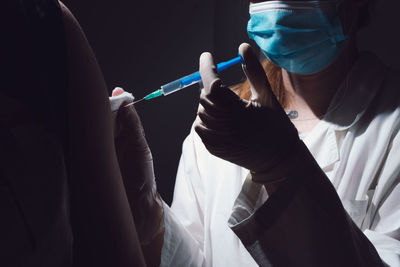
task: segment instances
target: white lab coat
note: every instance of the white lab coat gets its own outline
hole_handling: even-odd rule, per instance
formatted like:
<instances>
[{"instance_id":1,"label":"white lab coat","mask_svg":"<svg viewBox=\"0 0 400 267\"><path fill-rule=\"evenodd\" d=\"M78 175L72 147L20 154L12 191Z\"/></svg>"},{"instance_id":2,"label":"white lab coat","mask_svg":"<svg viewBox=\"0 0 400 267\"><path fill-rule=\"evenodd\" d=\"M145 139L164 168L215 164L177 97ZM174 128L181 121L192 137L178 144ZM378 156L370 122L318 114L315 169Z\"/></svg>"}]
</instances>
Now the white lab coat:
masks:
<instances>
[{"instance_id":1,"label":"white lab coat","mask_svg":"<svg viewBox=\"0 0 400 267\"><path fill-rule=\"evenodd\" d=\"M303 141L333 185L346 211L363 233L355 237L356 242L366 236L377 250L382 261L389 266L400 266L400 103L400 77L383 65L377 57L371 54L363 54L356 63L334 98L325 117L311 132L306 134ZM248 170L213 156L205 148L197 134L193 130L185 140L177 175L173 202L171 208L165 205L165 232L161 266L258 266L253 257L267 267L270 259L276 260L279 251L269 244L269 240L287 240L286 247L290 247L285 255L285 262L296 262L296 250L300 253L308 253L307 246L300 242L297 247L291 238L304 230L294 218L285 222L284 217L293 215L289 208L285 209L279 226L274 220L273 204L266 194L265 189L247 180ZM301 195L320 208L306 207L297 208L296 212L302 214L317 214L320 221L314 223L312 232L318 236L323 231L334 233L343 232L332 219L322 218L319 213L324 209L325 202L308 191L312 187L319 187L312 182L307 185L302 185L292 191L293 195ZM269 229L264 230L254 217L257 212L264 218L273 219ZM321 245L322 254L331 255L326 260L327 266L337 255L335 250L325 251ZM268 251L261 251L260 238L267 238L264 248ZM343 244L338 243L325 246L340 248ZM361 256L369 252L360 247ZM243 241L252 253L252 257L241 241ZM357 230L352 229L350 234L357 235ZM259 237L255 231L255 227L260 232ZM300 215L300 220L308 220Z\"/></svg>"}]
</instances>

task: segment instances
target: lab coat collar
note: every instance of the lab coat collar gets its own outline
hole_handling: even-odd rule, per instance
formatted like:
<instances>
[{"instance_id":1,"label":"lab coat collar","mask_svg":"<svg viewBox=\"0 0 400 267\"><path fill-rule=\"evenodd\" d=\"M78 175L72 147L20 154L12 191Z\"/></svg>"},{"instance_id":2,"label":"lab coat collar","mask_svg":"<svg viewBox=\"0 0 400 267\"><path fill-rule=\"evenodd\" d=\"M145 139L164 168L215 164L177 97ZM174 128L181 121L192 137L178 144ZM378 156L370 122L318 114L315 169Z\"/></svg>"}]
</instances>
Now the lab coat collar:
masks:
<instances>
[{"instance_id":1,"label":"lab coat collar","mask_svg":"<svg viewBox=\"0 0 400 267\"><path fill-rule=\"evenodd\" d=\"M322 170L327 171L330 166L339 160L339 148L335 132L325 121L320 121L316 126L303 140L303 141L315 159Z\"/></svg>"},{"instance_id":2,"label":"lab coat collar","mask_svg":"<svg viewBox=\"0 0 400 267\"><path fill-rule=\"evenodd\" d=\"M330 123L333 129L337 131L347 130L357 122L364 113L377 93L384 79L386 67L377 56L372 53L365 52L361 54L359 58L355 63L333 99L328 109L328 112L325 116L324 121Z\"/></svg>"},{"instance_id":3,"label":"lab coat collar","mask_svg":"<svg viewBox=\"0 0 400 267\"><path fill-rule=\"evenodd\" d=\"M328 109L328 113L303 140L306 145L320 166L324 171L328 171L333 164L339 160L339 146L336 132L347 130L357 122L371 103L378 90L382 84L386 68L384 64L372 53L363 53L354 65L343 83L334 97Z\"/></svg>"}]
</instances>

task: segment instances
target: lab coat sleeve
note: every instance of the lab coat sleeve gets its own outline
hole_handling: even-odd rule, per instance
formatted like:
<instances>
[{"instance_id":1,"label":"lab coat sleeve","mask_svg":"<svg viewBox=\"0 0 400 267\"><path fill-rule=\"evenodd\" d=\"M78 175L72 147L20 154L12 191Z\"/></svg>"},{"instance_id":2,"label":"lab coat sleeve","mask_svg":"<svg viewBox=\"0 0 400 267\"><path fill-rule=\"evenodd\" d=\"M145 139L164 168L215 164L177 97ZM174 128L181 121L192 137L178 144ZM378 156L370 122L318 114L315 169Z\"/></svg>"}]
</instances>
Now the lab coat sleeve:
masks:
<instances>
[{"instance_id":1,"label":"lab coat sleeve","mask_svg":"<svg viewBox=\"0 0 400 267\"><path fill-rule=\"evenodd\" d=\"M379 181L377 185L367 214L362 226L364 233L374 245L382 259L387 266L396 267L400 267L400 136L399 132L392 142L381 172Z\"/></svg>"},{"instance_id":2,"label":"lab coat sleeve","mask_svg":"<svg viewBox=\"0 0 400 267\"><path fill-rule=\"evenodd\" d=\"M183 148L176 179L173 201L170 209L164 202L165 217L164 215L165 225L164 242L162 250L161 262L161 266L205 266L205 261L203 251L204 237L203 195L204 191L196 160L196 154L195 143L193 142L194 134L192 129L191 134L187 137L183 144Z\"/></svg>"},{"instance_id":3,"label":"lab coat sleeve","mask_svg":"<svg viewBox=\"0 0 400 267\"><path fill-rule=\"evenodd\" d=\"M242 202L236 202L232 215L229 221L230 226L260 266L384 266L384 265L374 246L367 237L352 220L345 210L332 184L314 160L304 145L304 153L309 159L309 166L302 165L295 171L303 174L288 179L260 208L244 207L236 204ZM383 232L370 232L377 235L376 242L386 243L382 240L390 239L387 243L389 257L398 264L398 239L390 237ZM394 215L398 217L398 197L391 195L397 199L396 204L392 204L388 216ZM399 220L397 218L397 236ZM379 248L380 244L374 244Z\"/></svg>"}]
</instances>

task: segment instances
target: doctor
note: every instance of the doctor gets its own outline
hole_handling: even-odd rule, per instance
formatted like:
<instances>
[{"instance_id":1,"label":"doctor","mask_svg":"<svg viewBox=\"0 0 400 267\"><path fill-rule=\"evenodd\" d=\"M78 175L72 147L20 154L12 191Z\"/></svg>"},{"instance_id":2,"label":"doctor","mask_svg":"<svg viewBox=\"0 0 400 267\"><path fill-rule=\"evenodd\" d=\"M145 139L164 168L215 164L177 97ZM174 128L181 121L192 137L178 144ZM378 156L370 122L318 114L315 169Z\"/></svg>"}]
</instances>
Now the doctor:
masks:
<instances>
[{"instance_id":1,"label":"doctor","mask_svg":"<svg viewBox=\"0 0 400 267\"><path fill-rule=\"evenodd\" d=\"M238 49L244 60L243 68L248 80L237 93L224 86L217 74L211 54L205 52L200 59L200 69L204 86L201 94L198 115L191 132L185 140L177 176L172 207L167 207L157 194L150 151L145 141L139 118L133 108L120 110L117 120L119 131L116 141L117 153L145 257L149 265L178 266L298 266L400 266L400 101L399 78L372 54L359 54L356 48L356 33L362 25L369 1L357 0L341 1L267 1L250 4L249 36L256 42L270 62L262 67L249 45L243 43ZM275 68L275 75L265 76ZM251 99L240 98L247 93ZM141 180L134 178L139 171Z\"/></svg>"}]
</instances>

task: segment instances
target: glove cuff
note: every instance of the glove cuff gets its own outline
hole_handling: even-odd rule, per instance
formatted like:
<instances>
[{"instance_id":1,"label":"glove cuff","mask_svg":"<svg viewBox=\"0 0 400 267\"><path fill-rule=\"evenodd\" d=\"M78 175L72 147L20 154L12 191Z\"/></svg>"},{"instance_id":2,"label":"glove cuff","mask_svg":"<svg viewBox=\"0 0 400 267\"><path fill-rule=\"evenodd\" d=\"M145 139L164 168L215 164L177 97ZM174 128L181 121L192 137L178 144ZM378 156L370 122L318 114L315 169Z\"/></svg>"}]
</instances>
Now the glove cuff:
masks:
<instances>
[{"instance_id":1,"label":"glove cuff","mask_svg":"<svg viewBox=\"0 0 400 267\"><path fill-rule=\"evenodd\" d=\"M164 231L165 227L164 220L164 210L161 197L156 190L155 192L153 209L148 211L150 213L147 218L143 220L140 229L137 229L138 231L139 240L141 245L147 245L151 243L155 238L159 234Z\"/></svg>"},{"instance_id":2,"label":"glove cuff","mask_svg":"<svg viewBox=\"0 0 400 267\"><path fill-rule=\"evenodd\" d=\"M141 245L146 245L151 243L157 235L161 233L164 229L164 210L163 206L162 199L157 190L155 180L150 184L145 184L140 192L128 192L128 197L135 222L136 227L139 239ZM129 193L134 193L129 197Z\"/></svg>"}]
</instances>

